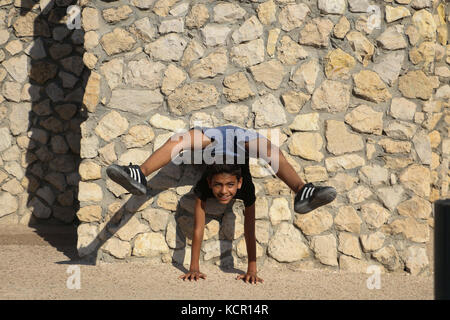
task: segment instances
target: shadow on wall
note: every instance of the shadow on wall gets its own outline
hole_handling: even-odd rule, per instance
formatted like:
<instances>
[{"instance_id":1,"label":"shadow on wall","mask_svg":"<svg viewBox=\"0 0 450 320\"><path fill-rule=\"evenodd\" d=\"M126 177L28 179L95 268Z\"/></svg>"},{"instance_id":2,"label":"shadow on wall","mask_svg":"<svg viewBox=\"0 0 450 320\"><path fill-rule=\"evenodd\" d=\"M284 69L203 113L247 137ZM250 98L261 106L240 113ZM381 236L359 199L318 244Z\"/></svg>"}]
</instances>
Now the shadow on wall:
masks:
<instances>
[{"instance_id":1,"label":"shadow on wall","mask_svg":"<svg viewBox=\"0 0 450 320\"><path fill-rule=\"evenodd\" d=\"M109 212L96 238L84 244L81 249L77 251L77 229L80 224L76 214L81 206L77 198L80 179L78 171L81 160L80 153L81 125L87 118L87 112L83 106L83 98L90 71L83 63L83 53L84 31L72 21L67 21L69 6L77 4L76 0L50 0L45 8L41 8L32 1L22 1L18 9L20 14L12 24L16 38L31 42L26 55L22 55L29 65L26 91L32 103L9 102L14 118L27 120L14 132L19 146L26 149L26 155L22 161L26 169L22 175L26 178L27 208L32 214L29 223L42 238L71 260L58 263L67 264L94 264L99 260L108 260L109 256L99 249L134 217L143 218L139 208L150 199L168 188L195 184L201 176L203 165L183 165L177 166L172 163L160 170L148 183L149 188L146 196L131 196L121 207ZM187 271L183 266L183 261L190 261L185 248L192 238L194 198L192 193L187 193L178 204L174 215L169 215L168 222L175 230L172 248L173 250L172 263L182 271ZM234 216L231 203L220 211L227 213L227 230L220 233L220 252L226 252L220 256L220 267L227 272L235 272L231 255L232 241L234 233ZM58 231L49 232L48 225L66 225ZM205 223L215 219L222 226L221 216L208 216ZM214 204L213 199L211 212L217 210L218 203ZM178 180L173 177L178 174Z\"/></svg>"},{"instance_id":2,"label":"shadow on wall","mask_svg":"<svg viewBox=\"0 0 450 320\"><path fill-rule=\"evenodd\" d=\"M80 26L66 24L67 8L77 2L72 0L51 0L46 6L41 8L33 1L22 1L19 8L20 13L13 24L15 36L20 39L31 40L28 55L28 76L27 91L32 104L18 103L11 104L11 114L17 118L28 120L26 131L19 128L13 134L18 135L17 140L19 146L26 148L25 163L25 178L27 190L27 207L32 213L29 223L44 240L71 259L77 258L76 244L77 240L76 229L79 222L76 216L80 204L77 199L79 178L78 169L80 162L80 125L87 117L82 105L85 86L91 72L83 64L83 50L84 33ZM59 231L48 233L48 224L67 225Z\"/></svg>"},{"instance_id":3,"label":"shadow on wall","mask_svg":"<svg viewBox=\"0 0 450 320\"><path fill-rule=\"evenodd\" d=\"M136 237L132 245L132 254L136 257L152 257L152 252L145 245L146 239L136 246L137 237L134 235L140 231L134 230L122 230L129 224L136 225L129 220L134 219L152 221L152 215L162 215L167 217L167 223L160 223L165 219L158 219L149 223L150 227L146 232L153 231L156 237L151 239L153 246L160 241L169 245L173 252L170 263L184 273L188 271L182 264L190 264L190 255L186 248L191 245L194 222L194 207L195 197L191 191L182 196L177 203L174 214L167 214L167 210L152 208L157 195L170 188L194 185L200 178L206 166L186 164L176 165L171 162L162 168L148 180L147 189L147 194L143 196L132 195L120 205L111 205L99 230L88 224L82 224L81 228L93 228L92 233L99 234L94 238L79 239L81 260L61 261L60 264L80 264L95 265L98 260L109 261L113 259L102 247L113 237L127 242ZM211 257L215 259L220 251L219 266L224 272L234 273L243 271L234 268L234 263L231 254L233 238L235 233L235 222L236 216L233 209L235 200L226 205L221 205L214 198L207 202L205 225L211 225L212 234L218 234L220 240L218 248L211 249ZM90 234L89 230L84 230L82 234ZM244 210L238 206L236 210ZM149 207L153 210L146 211ZM161 231L167 231L161 235ZM161 254L156 252L157 257Z\"/></svg>"}]
</instances>

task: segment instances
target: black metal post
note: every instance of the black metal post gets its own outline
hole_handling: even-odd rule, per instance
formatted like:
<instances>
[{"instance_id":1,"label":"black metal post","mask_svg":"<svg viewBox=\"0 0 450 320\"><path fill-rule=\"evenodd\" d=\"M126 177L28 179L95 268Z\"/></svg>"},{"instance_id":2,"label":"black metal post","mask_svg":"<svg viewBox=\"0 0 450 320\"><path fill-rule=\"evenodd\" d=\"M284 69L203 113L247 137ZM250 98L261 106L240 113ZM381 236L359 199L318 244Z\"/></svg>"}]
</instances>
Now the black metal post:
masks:
<instances>
[{"instance_id":1,"label":"black metal post","mask_svg":"<svg viewBox=\"0 0 450 320\"><path fill-rule=\"evenodd\" d=\"M434 202L434 217L435 221L434 236L434 282L435 300L450 300L450 199L446 199L444 200L439 200Z\"/></svg>"}]
</instances>

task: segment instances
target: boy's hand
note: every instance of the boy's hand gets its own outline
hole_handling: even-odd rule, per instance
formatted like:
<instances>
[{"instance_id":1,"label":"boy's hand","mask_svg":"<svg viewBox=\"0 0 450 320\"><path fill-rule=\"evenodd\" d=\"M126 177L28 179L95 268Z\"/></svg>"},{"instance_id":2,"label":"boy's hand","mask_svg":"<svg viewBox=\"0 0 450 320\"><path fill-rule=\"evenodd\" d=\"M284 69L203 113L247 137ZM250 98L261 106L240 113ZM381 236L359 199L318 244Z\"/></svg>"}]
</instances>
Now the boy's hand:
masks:
<instances>
[{"instance_id":1,"label":"boy's hand","mask_svg":"<svg viewBox=\"0 0 450 320\"><path fill-rule=\"evenodd\" d=\"M194 280L197 281L200 279L206 279L206 275L202 273L199 271L190 271L185 274L186 275L182 275L178 278L181 279L184 281L186 280L186 279L190 281Z\"/></svg>"},{"instance_id":2,"label":"boy's hand","mask_svg":"<svg viewBox=\"0 0 450 320\"><path fill-rule=\"evenodd\" d=\"M247 283L257 284L258 282L263 283L264 281L263 279L258 277L256 273L257 272L248 272L245 274L237 275L236 280L243 280Z\"/></svg>"}]
</instances>

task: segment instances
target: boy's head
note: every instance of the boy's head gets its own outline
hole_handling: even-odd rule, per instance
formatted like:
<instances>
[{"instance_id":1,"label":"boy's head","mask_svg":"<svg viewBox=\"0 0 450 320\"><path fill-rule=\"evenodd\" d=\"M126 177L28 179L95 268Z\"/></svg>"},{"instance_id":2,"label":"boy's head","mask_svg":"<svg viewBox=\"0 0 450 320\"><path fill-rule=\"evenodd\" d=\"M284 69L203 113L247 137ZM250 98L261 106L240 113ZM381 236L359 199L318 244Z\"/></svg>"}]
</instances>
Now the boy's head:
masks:
<instances>
[{"instance_id":1,"label":"boy's head","mask_svg":"<svg viewBox=\"0 0 450 320\"><path fill-rule=\"evenodd\" d=\"M237 192L241 187L243 182L241 169L240 165L232 164L212 164L207 166L206 171L206 175L209 187L214 195L220 203L225 204L229 202L233 199Z\"/></svg>"}]
</instances>

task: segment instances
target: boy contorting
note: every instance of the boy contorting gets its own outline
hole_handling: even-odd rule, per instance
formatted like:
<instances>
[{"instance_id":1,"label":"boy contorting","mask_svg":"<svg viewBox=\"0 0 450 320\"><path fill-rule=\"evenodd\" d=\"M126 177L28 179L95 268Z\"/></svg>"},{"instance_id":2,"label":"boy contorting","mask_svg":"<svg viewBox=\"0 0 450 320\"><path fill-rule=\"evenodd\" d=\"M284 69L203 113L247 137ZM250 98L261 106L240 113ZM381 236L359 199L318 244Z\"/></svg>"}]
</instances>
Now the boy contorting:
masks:
<instances>
[{"instance_id":1,"label":"boy contorting","mask_svg":"<svg viewBox=\"0 0 450 320\"><path fill-rule=\"evenodd\" d=\"M199 257L205 222L205 202L208 197L215 197L221 204L227 204L233 199L240 199L244 201L244 231L248 256L248 269L246 274L236 277L251 283L263 282L257 275L256 267L255 208L255 189L249 169L249 157L261 158L269 164L275 173L296 195L294 199L294 212L304 214L329 203L336 198L336 190L332 187L326 187L315 186L311 183L305 184L283 155L279 148L270 142L270 140L255 131L229 125L212 128L195 126L186 132L175 134L150 156L143 164L126 166L112 165L107 168L106 172L110 178L133 194L138 195L147 194L147 182L146 177L167 164L171 161L176 162L190 163L192 158L183 159L184 151L201 151L201 159L194 158L194 164L207 163L207 168L201 178L196 184L193 191L196 196L194 215L194 232L192 246L190 271L180 277L184 280L196 280L207 277L199 271Z\"/></svg>"}]
</instances>

